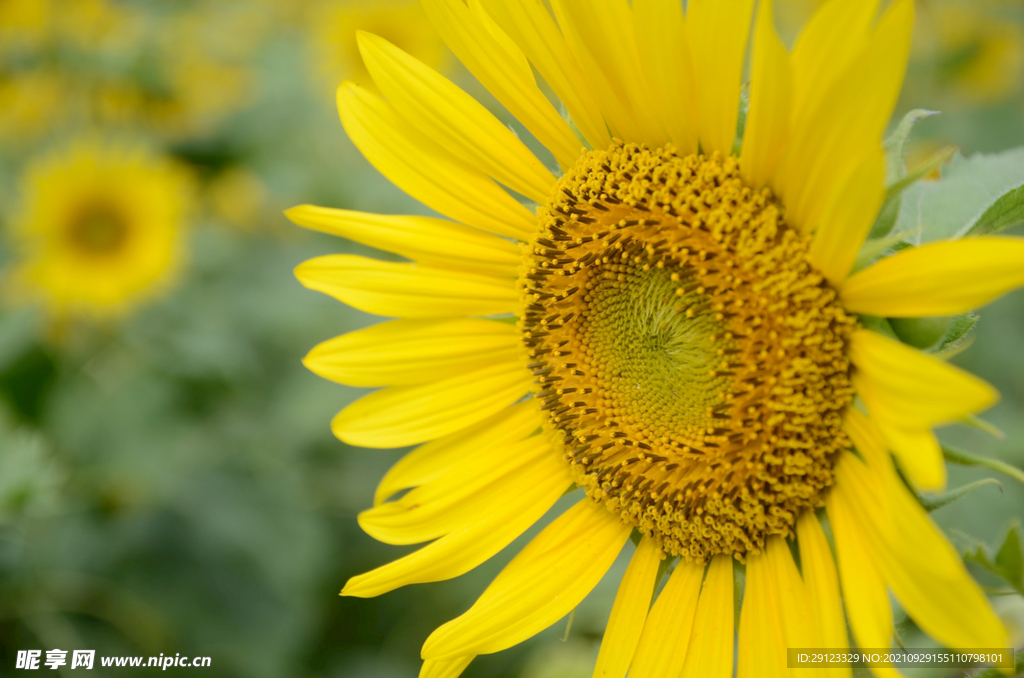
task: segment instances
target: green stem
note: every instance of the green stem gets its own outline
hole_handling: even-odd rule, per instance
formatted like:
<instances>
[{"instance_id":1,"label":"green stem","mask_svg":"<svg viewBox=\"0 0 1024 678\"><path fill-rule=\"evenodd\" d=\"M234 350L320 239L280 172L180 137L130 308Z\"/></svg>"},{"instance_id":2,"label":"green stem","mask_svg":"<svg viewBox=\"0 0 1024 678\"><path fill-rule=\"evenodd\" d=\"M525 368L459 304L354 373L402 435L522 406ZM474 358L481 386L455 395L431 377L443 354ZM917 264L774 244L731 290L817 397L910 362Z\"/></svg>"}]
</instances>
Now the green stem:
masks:
<instances>
[{"instance_id":1,"label":"green stem","mask_svg":"<svg viewBox=\"0 0 1024 678\"><path fill-rule=\"evenodd\" d=\"M1011 465L997 459L979 456L956 448L943 446L942 451L946 460L958 464L970 466L981 466L1008 476L1024 484L1024 470Z\"/></svg>"}]
</instances>

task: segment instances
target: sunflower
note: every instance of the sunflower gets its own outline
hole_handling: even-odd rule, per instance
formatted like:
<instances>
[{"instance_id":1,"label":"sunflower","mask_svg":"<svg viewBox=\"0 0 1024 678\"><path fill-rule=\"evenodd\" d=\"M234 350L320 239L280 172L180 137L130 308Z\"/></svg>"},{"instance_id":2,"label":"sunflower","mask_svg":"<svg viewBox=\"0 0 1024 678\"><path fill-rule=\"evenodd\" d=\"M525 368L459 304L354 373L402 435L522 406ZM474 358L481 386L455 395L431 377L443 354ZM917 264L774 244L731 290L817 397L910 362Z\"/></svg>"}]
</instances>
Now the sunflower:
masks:
<instances>
[{"instance_id":1,"label":"sunflower","mask_svg":"<svg viewBox=\"0 0 1024 678\"><path fill-rule=\"evenodd\" d=\"M180 263L184 212L187 206L187 180L182 170L168 161L152 157L142 150L126 146L106 145L90 140L77 142L64 152L36 160L25 172L22 212L12 221L12 238L20 258L6 281L17 296L40 300L53 315L60 317L71 315L98 318L117 316L167 287Z\"/></svg>"},{"instance_id":2,"label":"sunflower","mask_svg":"<svg viewBox=\"0 0 1024 678\"><path fill-rule=\"evenodd\" d=\"M846 648L848 621L859 647L888 648L895 637L889 590L923 630L948 647L1004 647L1008 637L981 589L901 477L919 491L943 488L946 468L933 428L985 409L998 399L993 388L971 375L870 328L870 316L912 318L964 313L1024 283L1024 241L994 236L909 247L854 273L855 259L884 201L886 168L881 139L902 85L914 16L913 1L829 0L805 25L791 50L778 38L770 1L728 0L658 0L609 0L598 10L579 0L527 0L424 0L426 11L451 50L548 152L556 173L480 104L443 77L377 36L359 34L360 50L382 98L348 82L337 91L342 124L363 155L398 187L449 219L372 214L302 205L288 212L296 223L397 253L407 264L334 254L304 262L295 273L302 283L365 312L398 318L324 342L304 362L322 377L358 387L382 387L340 411L331 426L341 441L374 449L418 445L386 473L359 524L373 537L390 544L430 543L404 557L348 581L342 595L374 597L405 585L453 578L486 561L531 527L572 487L584 494L518 553L466 613L438 628L423 645L423 677L457 676L477 655L500 651L527 639L571 612L604 576L632 536L636 546L619 587L597 662L596 677L731 676L736 635L738 676L784 675L787 647ZM749 31L753 32L748 112L738 141L743 74ZM565 119L538 86L536 70L569 113ZM741 572L744 590L736 629L734 601Z\"/></svg>"}]
</instances>

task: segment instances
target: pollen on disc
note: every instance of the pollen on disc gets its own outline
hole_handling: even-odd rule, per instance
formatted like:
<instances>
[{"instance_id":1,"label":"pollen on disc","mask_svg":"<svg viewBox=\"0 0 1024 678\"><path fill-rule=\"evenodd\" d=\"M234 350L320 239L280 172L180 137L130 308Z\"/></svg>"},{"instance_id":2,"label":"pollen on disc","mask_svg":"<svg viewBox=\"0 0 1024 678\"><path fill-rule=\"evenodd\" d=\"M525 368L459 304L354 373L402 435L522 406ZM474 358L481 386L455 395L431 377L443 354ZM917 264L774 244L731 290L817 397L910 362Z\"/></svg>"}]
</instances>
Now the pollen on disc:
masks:
<instances>
[{"instance_id":1,"label":"pollen on disc","mask_svg":"<svg viewBox=\"0 0 1024 678\"><path fill-rule=\"evenodd\" d=\"M768 535L791 535L798 513L821 506L837 454L848 447L840 416L853 397L844 347L856 323L838 304L836 293L807 262L808 239L785 225L783 212L768 189L756 191L743 184L735 158L680 156L670 147L656 150L618 143L608 150L588 152L559 182L549 203L541 209L541 229L525 256L521 276L523 303L522 330L547 424L586 493L658 540L665 551L701 562L718 553L745 554L760 551Z\"/></svg>"}]
</instances>

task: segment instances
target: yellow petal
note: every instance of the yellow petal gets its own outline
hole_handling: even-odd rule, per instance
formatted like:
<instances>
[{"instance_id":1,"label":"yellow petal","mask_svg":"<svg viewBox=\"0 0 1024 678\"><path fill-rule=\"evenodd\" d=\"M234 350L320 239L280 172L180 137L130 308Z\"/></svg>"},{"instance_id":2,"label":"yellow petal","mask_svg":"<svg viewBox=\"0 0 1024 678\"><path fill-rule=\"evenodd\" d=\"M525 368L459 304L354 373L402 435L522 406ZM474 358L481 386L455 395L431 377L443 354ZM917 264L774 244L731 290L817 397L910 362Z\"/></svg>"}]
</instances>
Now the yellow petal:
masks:
<instances>
[{"instance_id":1,"label":"yellow petal","mask_svg":"<svg viewBox=\"0 0 1024 678\"><path fill-rule=\"evenodd\" d=\"M553 155L561 167L566 168L572 166L580 154L583 144L536 84L532 70L522 50L481 7L479 0L471 0L468 5L460 0L424 0L423 5L435 28L449 47L466 67Z\"/></svg>"},{"instance_id":2,"label":"yellow petal","mask_svg":"<svg viewBox=\"0 0 1024 678\"><path fill-rule=\"evenodd\" d=\"M844 306L854 312L889 317L921 317L959 314L982 306L1010 291L1024 285L1024 238L989 236L931 243L915 248L908 248L882 260L849 278L840 288L840 297Z\"/></svg>"},{"instance_id":3,"label":"yellow petal","mask_svg":"<svg viewBox=\"0 0 1024 678\"><path fill-rule=\"evenodd\" d=\"M797 521L797 531L802 572L807 591L810 611L809 621L814 632L814 641L810 646L824 649L834 648L840 650L848 648L848 637L840 593L836 564L819 520L812 511L805 511ZM830 678L849 678L852 674L851 668L830 668L822 674Z\"/></svg>"},{"instance_id":4,"label":"yellow petal","mask_svg":"<svg viewBox=\"0 0 1024 678\"><path fill-rule=\"evenodd\" d=\"M402 190L429 207L459 222L501 235L516 238L528 237L536 228L536 220L533 214L484 174L473 170L455 158L442 147L413 129L397 115L392 107L378 97L350 82L346 82L337 91L337 103L342 123L351 140L371 164Z\"/></svg>"},{"instance_id":5,"label":"yellow petal","mask_svg":"<svg viewBox=\"0 0 1024 678\"><path fill-rule=\"evenodd\" d=\"M852 335L849 345L849 356L855 367L858 382L866 386L863 396L872 416L884 414L886 420L907 427L922 427L959 420L968 415L985 409L998 401L998 393L988 384L967 372L892 339L868 330L859 330Z\"/></svg>"},{"instance_id":6,"label":"yellow petal","mask_svg":"<svg viewBox=\"0 0 1024 678\"><path fill-rule=\"evenodd\" d=\"M878 6L878 0L833 0L824 4L814 14L800 34L794 46L793 66L794 86L793 99L794 111L809 111L816 107L829 85L851 66L866 45L870 27Z\"/></svg>"},{"instance_id":7,"label":"yellow petal","mask_svg":"<svg viewBox=\"0 0 1024 678\"><path fill-rule=\"evenodd\" d=\"M790 72L789 55L774 26L773 1L765 0L760 5L755 33L750 92L750 104L746 121L740 165L744 180L754 188L771 184L775 168L788 139L790 118Z\"/></svg>"},{"instance_id":8,"label":"yellow petal","mask_svg":"<svg viewBox=\"0 0 1024 678\"><path fill-rule=\"evenodd\" d=\"M783 634L787 647L809 647L814 643L816 632L810 621L811 610L805 585L796 566L786 540L778 536L772 536L765 543L765 555L768 561L779 600L784 602L780 609Z\"/></svg>"},{"instance_id":9,"label":"yellow petal","mask_svg":"<svg viewBox=\"0 0 1024 678\"><path fill-rule=\"evenodd\" d=\"M642 68L646 76L650 94L662 126L677 149L684 155L698 152L698 130L696 96L696 83L681 3L674 0L633 0L632 5L637 47Z\"/></svg>"},{"instance_id":10,"label":"yellow petal","mask_svg":"<svg viewBox=\"0 0 1024 678\"><path fill-rule=\"evenodd\" d=\"M465 670L475 657L473 656L464 656L441 661L428 660L423 663L419 674L419 678L458 678Z\"/></svg>"},{"instance_id":11,"label":"yellow petal","mask_svg":"<svg viewBox=\"0 0 1024 678\"><path fill-rule=\"evenodd\" d=\"M445 220L421 216L385 215L305 205L286 210L286 216L297 225L350 239L379 249L394 252L408 258L431 265L480 271L504 277L517 278L521 256L515 243L480 230Z\"/></svg>"},{"instance_id":12,"label":"yellow petal","mask_svg":"<svg viewBox=\"0 0 1024 678\"><path fill-rule=\"evenodd\" d=\"M494 493L490 501L477 503L473 512L464 513L461 526L411 554L349 580L342 592L346 596L373 597L410 584L442 581L461 575L483 563L524 533L547 512L572 484L568 465L553 453L540 457L490 487ZM467 647L464 651L432 655L426 659L450 659L459 655L485 653L487 645L481 645L480 651Z\"/></svg>"},{"instance_id":13,"label":"yellow petal","mask_svg":"<svg viewBox=\"0 0 1024 678\"><path fill-rule=\"evenodd\" d=\"M704 566L680 560L649 613L630 667L629 678L660 678L664 676L677 676L681 673L690 645L690 639L697 608Z\"/></svg>"},{"instance_id":14,"label":"yellow petal","mask_svg":"<svg viewBox=\"0 0 1024 678\"><path fill-rule=\"evenodd\" d=\"M374 505L378 505L399 491L424 484L440 477L466 457L482 456L487 457L495 454L509 444L523 440L540 429L541 419L535 401L532 399L501 410L497 413L474 425L427 443L409 452L391 467L378 484L374 498Z\"/></svg>"},{"instance_id":15,"label":"yellow petal","mask_svg":"<svg viewBox=\"0 0 1024 678\"><path fill-rule=\"evenodd\" d=\"M411 123L420 133L442 145L447 150L476 171L487 174L511 189L539 203L546 203L555 181L554 177L509 128L504 125L480 103L445 77L380 37L360 31L357 35L360 52L374 82L399 114Z\"/></svg>"},{"instance_id":16,"label":"yellow petal","mask_svg":"<svg viewBox=\"0 0 1024 678\"><path fill-rule=\"evenodd\" d=\"M731 154L737 126L742 75L754 2L750 0L690 0L687 10L688 31L697 83L697 99L699 111L700 141L703 152L709 154L717 150L725 155Z\"/></svg>"},{"instance_id":17,"label":"yellow petal","mask_svg":"<svg viewBox=\"0 0 1024 678\"><path fill-rule=\"evenodd\" d=\"M596 149L606 149L612 144L612 140L601 114L602 110L601 102L561 32L542 0L482 0L488 12L523 51L565 107L574 122L590 145Z\"/></svg>"},{"instance_id":18,"label":"yellow petal","mask_svg":"<svg viewBox=\"0 0 1024 678\"><path fill-rule=\"evenodd\" d=\"M872 456L870 466L847 454L836 467L836 487L864 524L870 551L888 585L905 610L923 630L947 647L958 648L981 647L1004 647L1008 641L1006 632L981 589L972 579L956 550L944 536L914 496L907 490L888 458ZM865 434L878 438L868 424L854 434L857 440ZM874 444L861 441L861 446L870 447Z\"/></svg>"},{"instance_id":19,"label":"yellow petal","mask_svg":"<svg viewBox=\"0 0 1024 678\"><path fill-rule=\"evenodd\" d=\"M604 635L593 678L625 678L643 629L650 605L657 574L663 555L654 540L644 537L640 542L620 584Z\"/></svg>"},{"instance_id":20,"label":"yellow petal","mask_svg":"<svg viewBox=\"0 0 1024 678\"><path fill-rule=\"evenodd\" d=\"M427 659L442 659L460 655L493 653L517 644L555 623L578 605L610 568L633 528L621 522L619 517L587 497L542 530L508 565L467 612L434 631L423 645L422 656Z\"/></svg>"},{"instance_id":21,"label":"yellow petal","mask_svg":"<svg viewBox=\"0 0 1024 678\"><path fill-rule=\"evenodd\" d=\"M783 633L781 608L785 603L780 600L769 561L765 552L747 556L745 587L738 633L738 649L737 678L784 678L787 674L786 642Z\"/></svg>"},{"instance_id":22,"label":"yellow petal","mask_svg":"<svg viewBox=\"0 0 1024 678\"><path fill-rule=\"evenodd\" d=\"M378 448L400 447L438 438L472 425L494 414L522 397L530 389L531 375L520 365L513 363L490 367L424 385L390 387L372 393L356 401L341 411L332 421L332 430L339 439L351 445Z\"/></svg>"},{"instance_id":23,"label":"yellow petal","mask_svg":"<svg viewBox=\"0 0 1024 678\"><path fill-rule=\"evenodd\" d=\"M638 53L630 6L628 0L603 0L600 11L594 11L593 5L585 0L552 0L551 5L565 38L597 94L605 117L614 135L623 139L656 147L662 146L668 139L654 105Z\"/></svg>"},{"instance_id":24,"label":"yellow petal","mask_svg":"<svg viewBox=\"0 0 1024 678\"><path fill-rule=\"evenodd\" d=\"M826 506L835 541L837 562L845 606L853 633L859 648L890 648L894 634L892 612L885 584L877 565L871 556L871 551L861 518L850 504L846 493L838 488L839 480L826 497Z\"/></svg>"},{"instance_id":25,"label":"yellow petal","mask_svg":"<svg viewBox=\"0 0 1024 678\"><path fill-rule=\"evenodd\" d=\"M824 213L848 183L855 170L862 165L865 149L874 150L881 142L882 134L890 117L900 89L907 61L914 16L913 0L895 0L872 32L867 44L841 76L825 89L818 105L794 112L790 141L779 164L779 189L787 210L787 222L807 234L822 225ZM794 57L795 70L800 59Z\"/></svg>"},{"instance_id":26,"label":"yellow petal","mask_svg":"<svg viewBox=\"0 0 1024 678\"><path fill-rule=\"evenodd\" d=\"M872 415L889 448L899 461L900 467L915 488L925 491L941 491L945 489L947 480L947 471L938 439L930 427L904 427L893 423L883 416ZM865 403L875 399L867 398ZM873 411L879 411L877 405Z\"/></svg>"},{"instance_id":27,"label":"yellow petal","mask_svg":"<svg viewBox=\"0 0 1024 678\"><path fill-rule=\"evenodd\" d=\"M733 646L734 632L734 589L732 555L726 554L716 556L711 560L700 594L683 671L682 678L727 678L732 675L734 650Z\"/></svg>"},{"instance_id":28,"label":"yellow petal","mask_svg":"<svg viewBox=\"0 0 1024 678\"><path fill-rule=\"evenodd\" d=\"M815 232L808 257L812 264L834 285L841 285L853 267L858 253L876 218L885 196L885 156L881 146L873 146L866 150L860 164L849 177L844 187L835 194L831 203L825 209L819 226Z\"/></svg>"},{"instance_id":29,"label":"yellow petal","mask_svg":"<svg viewBox=\"0 0 1024 678\"><path fill-rule=\"evenodd\" d=\"M479 274L411 264L384 262L355 255L328 255L305 261L294 270L299 281L308 288L322 292L367 313L395 317L426 318L513 313L519 311L521 305L513 281Z\"/></svg>"},{"instance_id":30,"label":"yellow petal","mask_svg":"<svg viewBox=\"0 0 1024 678\"><path fill-rule=\"evenodd\" d=\"M496 496L515 492L525 478L540 472L533 469L540 463L545 471L549 467L538 460L542 458L558 458L558 454L552 450L547 436L539 435L526 440L492 449L489 455L467 455L449 467L444 474L412 490L397 500L378 505L359 514L359 524L365 532L379 541L399 545L420 543L436 539L476 520L476 516L488 510Z\"/></svg>"},{"instance_id":31,"label":"yellow petal","mask_svg":"<svg viewBox=\"0 0 1024 678\"><path fill-rule=\"evenodd\" d=\"M303 360L304 365L319 376L351 386L364 387L420 384L499 363L514 363L519 355L521 343L517 329L510 324L481 319L462 318L451 320L400 319L382 323L328 340L314 347Z\"/></svg>"}]
</instances>

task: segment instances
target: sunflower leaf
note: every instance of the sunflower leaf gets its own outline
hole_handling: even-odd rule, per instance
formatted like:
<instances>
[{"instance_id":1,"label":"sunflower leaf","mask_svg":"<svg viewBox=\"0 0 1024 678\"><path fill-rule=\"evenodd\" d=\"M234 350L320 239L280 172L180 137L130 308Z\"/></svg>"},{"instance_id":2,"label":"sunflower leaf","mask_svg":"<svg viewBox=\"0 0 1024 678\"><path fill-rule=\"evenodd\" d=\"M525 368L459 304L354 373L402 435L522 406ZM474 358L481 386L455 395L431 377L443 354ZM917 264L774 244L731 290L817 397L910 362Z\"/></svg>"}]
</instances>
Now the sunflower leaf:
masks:
<instances>
[{"instance_id":1,"label":"sunflower leaf","mask_svg":"<svg viewBox=\"0 0 1024 678\"><path fill-rule=\"evenodd\" d=\"M996 232L1020 222L1024 214L1024 147L997 154L979 154L967 158L957 153L945 168L941 180L914 184L903 192L901 205L895 227L898 232L921 227L917 243Z\"/></svg>"},{"instance_id":2,"label":"sunflower leaf","mask_svg":"<svg viewBox=\"0 0 1024 678\"><path fill-rule=\"evenodd\" d=\"M928 511L932 512L949 504L986 485L996 485L1002 492L1002 484L993 478L985 478L962 486L941 494L924 496L919 497L920 504Z\"/></svg>"},{"instance_id":3,"label":"sunflower leaf","mask_svg":"<svg viewBox=\"0 0 1024 678\"><path fill-rule=\"evenodd\" d=\"M962 465L983 467L1011 477L1024 484L1024 471L1003 461L987 457L982 457L950 446L942 445L943 457L949 462Z\"/></svg>"},{"instance_id":4,"label":"sunflower leaf","mask_svg":"<svg viewBox=\"0 0 1024 678\"><path fill-rule=\"evenodd\" d=\"M904 161L906 144L913 129L917 122L925 118L940 114L939 112L923 109L916 109L906 113L893 132L884 142L887 159L887 184L894 185L906 176L906 169Z\"/></svg>"},{"instance_id":5,"label":"sunflower leaf","mask_svg":"<svg viewBox=\"0 0 1024 678\"><path fill-rule=\"evenodd\" d=\"M952 356L966 348L973 339L973 332L979 317L972 313L962 315L949 317L909 318L891 318L888 322L900 340L907 344L944 358Z\"/></svg>"},{"instance_id":6,"label":"sunflower leaf","mask_svg":"<svg viewBox=\"0 0 1024 678\"><path fill-rule=\"evenodd\" d=\"M968 231L968 235L982 235L1007 229L1024 222L1024 185L1006 193L1001 197L978 218Z\"/></svg>"},{"instance_id":7,"label":"sunflower leaf","mask_svg":"<svg viewBox=\"0 0 1024 678\"><path fill-rule=\"evenodd\" d=\"M995 556L995 564L1008 575L1008 582L1015 583L1015 588L1021 589L1024 584L1024 552L1022 548L1021 526L1017 522L1008 532Z\"/></svg>"},{"instance_id":8,"label":"sunflower leaf","mask_svg":"<svg viewBox=\"0 0 1024 678\"><path fill-rule=\"evenodd\" d=\"M914 127L919 120L938 114L938 112L921 109L915 109L906 114L893 132L883 143L886 154L887 176L886 182L890 189L868 238L881 238L891 233L899 215L903 190L914 181L907 182L907 172L904 159L906 144Z\"/></svg>"},{"instance_id":9,"label":"sunflower leaf","mask_svg":"<svg viewBox=\"0 0 1024 678\"><path fill-rule=\"evenodd\" d=\"M1021 528L1019 523L1015 522L1009 528L995 554L985 543L973 538L964 539L965 535L961 535L961 541L966 543L962 552L965 561L976 564L992 574L1007 582L1015 590L1024 596L1024 552L1022 546Z\"/></svg>"}]
</instances>

